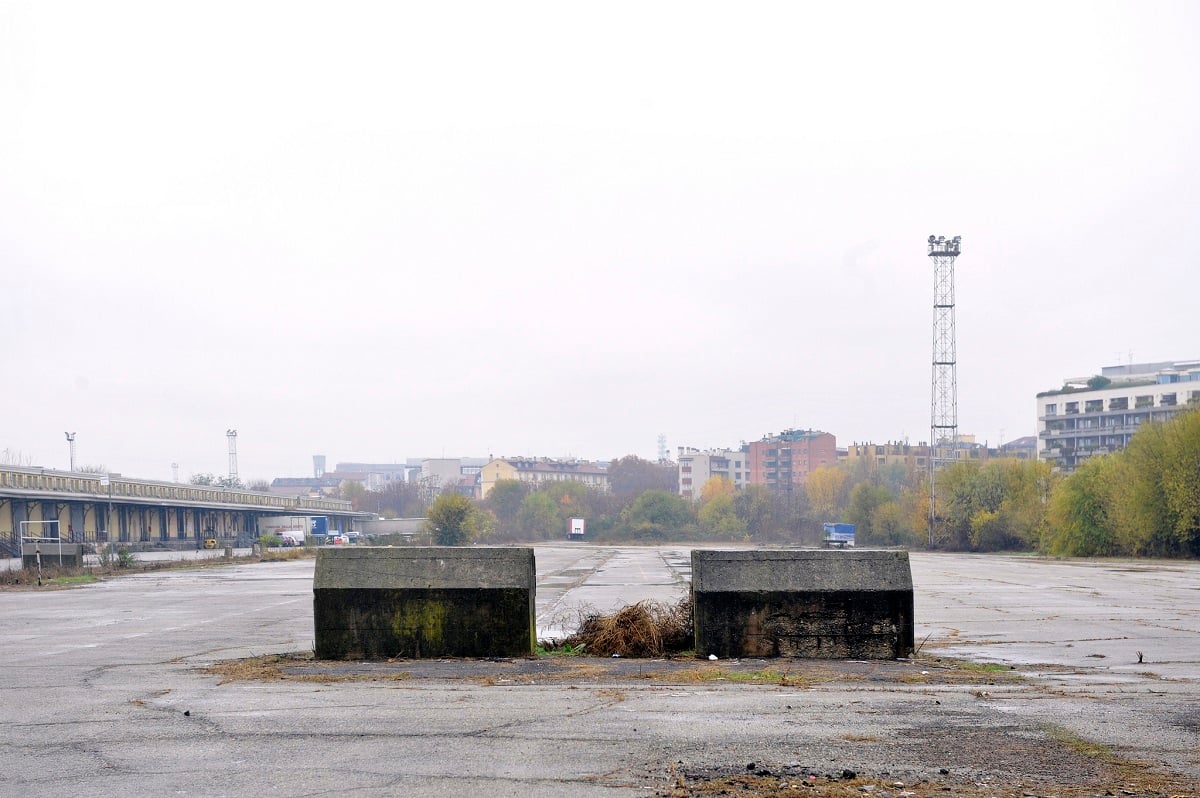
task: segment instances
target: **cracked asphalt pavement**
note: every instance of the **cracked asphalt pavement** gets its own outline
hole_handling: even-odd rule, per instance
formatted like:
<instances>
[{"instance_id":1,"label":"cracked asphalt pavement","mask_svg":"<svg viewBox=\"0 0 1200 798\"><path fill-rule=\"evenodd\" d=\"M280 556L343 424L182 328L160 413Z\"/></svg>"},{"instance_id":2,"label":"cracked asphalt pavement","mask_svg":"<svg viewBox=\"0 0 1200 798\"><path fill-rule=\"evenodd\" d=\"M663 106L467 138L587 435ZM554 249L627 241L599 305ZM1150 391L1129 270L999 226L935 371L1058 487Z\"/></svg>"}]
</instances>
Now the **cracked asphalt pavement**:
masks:
<instances>
[{"instance_id":1,"label":"cracked asphalt pavement","mask_svg":"<svg viewBox=\"0 0 1200 798\"><path fill-rule=\"evenodd\" d=\"M913 553L918 658L895 662L620 660L545 657L508 661L313 662L312 560L136 574L76 589L1 592L0 796L257 795L680 795L702 781L752 769L817 794L849 773L876 779L898 795L1079 795L1200 795L1200 562L1060 561L1024 557ZM604 611L644 598L674 601L687 589L689 548L561 545L537 548L540 635L557 637L584 606ZM229 679L207 669L217 664L266 655L287 655L268 677ZM1161 777L1154 788L1138 786L1129 769Z\"/></svg>"}]
</instances>

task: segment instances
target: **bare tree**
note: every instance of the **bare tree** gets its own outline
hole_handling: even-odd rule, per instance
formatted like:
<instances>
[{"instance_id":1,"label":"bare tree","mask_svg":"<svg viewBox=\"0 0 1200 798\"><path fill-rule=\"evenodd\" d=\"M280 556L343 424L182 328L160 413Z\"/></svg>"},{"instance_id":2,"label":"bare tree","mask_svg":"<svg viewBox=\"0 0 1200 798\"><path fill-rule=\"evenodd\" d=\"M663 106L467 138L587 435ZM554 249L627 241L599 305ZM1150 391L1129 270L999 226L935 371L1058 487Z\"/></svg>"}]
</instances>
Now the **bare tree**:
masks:
<instances>
[{"instance_id":1,"label":"bare tree","mask_svg":"<svg viewBox=\"0 0 1200 798\"><path fill-rule=\"evenodd\" d=\"M24 467L28 467L33 465L33 456L25 454L18 450L14 450L6 448L0 454L0 464Z\"/></svg>"}]
</instances>

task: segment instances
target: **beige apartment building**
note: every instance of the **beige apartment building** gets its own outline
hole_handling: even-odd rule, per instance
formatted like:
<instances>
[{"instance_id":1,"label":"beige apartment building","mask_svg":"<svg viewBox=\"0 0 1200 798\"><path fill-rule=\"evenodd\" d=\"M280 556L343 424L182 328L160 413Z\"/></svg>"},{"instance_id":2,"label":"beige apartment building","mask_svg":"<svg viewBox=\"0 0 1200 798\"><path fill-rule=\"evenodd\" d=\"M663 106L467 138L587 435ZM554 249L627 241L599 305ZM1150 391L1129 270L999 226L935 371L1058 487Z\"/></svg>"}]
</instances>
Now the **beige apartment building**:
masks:
<instances>
[{"instance_id":1,"label":"beige apartment building","mask_svg":"<svg viewBox=\"0 0 1200 798\"><path fill-rule=\"evenodd\" d=\"M479 472L479 498L485 499L498 480L513 480L537 486L556 481L579 481L594 491L609 492L608 470L599 465L585 461L561 461L538 458L504 458L490 460Z\"/></svg>"}]
</instances>

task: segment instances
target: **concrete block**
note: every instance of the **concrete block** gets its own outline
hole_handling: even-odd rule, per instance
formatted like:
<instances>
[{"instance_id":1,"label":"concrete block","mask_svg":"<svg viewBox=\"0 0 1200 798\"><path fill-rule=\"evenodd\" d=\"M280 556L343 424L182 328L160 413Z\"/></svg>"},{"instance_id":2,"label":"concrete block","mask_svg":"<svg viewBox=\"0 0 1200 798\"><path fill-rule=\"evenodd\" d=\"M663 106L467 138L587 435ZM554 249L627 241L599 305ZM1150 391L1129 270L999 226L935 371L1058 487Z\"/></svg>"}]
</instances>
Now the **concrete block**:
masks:
<instances>
[{"instance_id":1,"label":"concrete block","mask_svg":"<svg viewBox=\"0 0 1200 798\"><path fill-rule=\"evenodd\" d=\"M519 656L531 654L536 646L534 553L532 548L453 547L354 547L319 549L314 579L315 655L320 659L410 658Z\"/></svg>"},{"instance_id":2,"label":"concrete block","mask_svg":"<svg viewBox=\"0 0 1200 798\"><path fill-rule=\"evenodd\" d=\"M62 567L80 568L84 563L82 543L61 543L51 540L38 543L22 543L22 568L37 569L37 553L40 548L41 563L43 568Z\"/></svg>"},{"instance_id":3,"label":"concrete block","mask_svg":"<svg viewBox=\"0 0 1200 798\"><path fill-rule=\"evenodd\" d=\"M908 552L875 550L692 550L692 591L697 655L727 657L773 657L889 659L911 655L914 647L913 591Z\"/></svg>"}]
</instances>

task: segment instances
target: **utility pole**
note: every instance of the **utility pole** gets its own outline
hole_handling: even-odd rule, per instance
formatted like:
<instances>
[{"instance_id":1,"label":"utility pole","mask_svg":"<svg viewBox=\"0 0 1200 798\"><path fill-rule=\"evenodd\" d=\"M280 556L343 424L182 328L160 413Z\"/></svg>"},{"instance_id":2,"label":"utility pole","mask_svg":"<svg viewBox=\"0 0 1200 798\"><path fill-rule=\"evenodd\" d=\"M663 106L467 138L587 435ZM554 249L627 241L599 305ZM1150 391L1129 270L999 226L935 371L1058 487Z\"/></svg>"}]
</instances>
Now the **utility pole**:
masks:
<instances>
[{"instance_id":1,"label":"utility pole","mask_svg":"<svg viewBox=\"0 0 1200 798\"><path fill-rule=\"evenodd\" d=\"M955 261L960 252L961 235L951 239L930 235L928 239L928 254L934 266L933 343L930 444L928 461L930 490L929 525L929 542L931 547L935 545L936 514L936 472L941 466L958 459L958 444L954 275Z\"/></svg>"},{"instance_id":2,"label":"utility pole","mask_svg":"<svg viewBox=\"0 0 1200 798\"><path fill-rule=\"evenodd\" d=\"M101 476L100 481L101 486L107 489L108 499L108 511L105 518L103 531L106 544L111 543L112 539L110 532L113 508L112 501L112 492L111 475L106 473Z\"/></svg>"}]
</instances>

